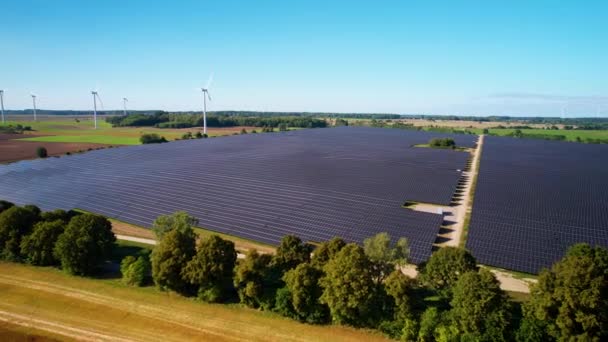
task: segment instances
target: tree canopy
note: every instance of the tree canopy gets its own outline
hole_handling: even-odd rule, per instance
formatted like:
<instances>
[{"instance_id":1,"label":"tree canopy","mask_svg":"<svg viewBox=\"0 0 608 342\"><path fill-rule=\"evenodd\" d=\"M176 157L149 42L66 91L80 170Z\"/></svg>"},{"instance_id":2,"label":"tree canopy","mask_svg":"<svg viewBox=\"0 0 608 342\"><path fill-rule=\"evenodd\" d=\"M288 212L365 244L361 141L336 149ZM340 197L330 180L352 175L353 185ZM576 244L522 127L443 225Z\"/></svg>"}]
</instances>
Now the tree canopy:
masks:
<instances>
[{"instance_id":1,"label":"tree canopy","mask_svg":"<svg viewBox=\"0 0 608 342\"><path fill-rule=\"evenodd\" d=\"M54 249L54 255L61 263L62 268L70 274L81 275L89 275L93 273L98 265L109 257L116 240L114 233L111 230L111 224L105 217L92 214L82 214L72 218L64 232L59 236Z\"/></svg>"},{"instance_id":2,"label":"tree canopy","mask_svg":"<svg viewBox=\"0 0 608 342\"><path fill-rule=\"evenodd\" d=\"M329 311L326 305L323 304L319 301L323 291L319 283L320 278L323 276L323 272L308 263L302 263L295 268L287 272L283 278L291 296L291 302L296 318L309 323L322 323L327 321L329 315Z\"/></svg>"},{"instance_id":3,"label":"tree canopy","mask_svg":"<svg viewBox=\"0 0 608 342\"><path fill-rule=\"evenodd\" d=\"M216 235L211 235L200 240L196 255L188 263L182 271L182 276L191 284L197 287L198 298L208 302L217 302L226 299L232 290L232 280L237 257L237 253L233 242L223 239Z\"/></svg>"},{"instance_id":4,"label":"tree canopy","mask_svg":"<svg viewBox=\"0 0 608 342\"><path fill-rule=\"evenodd\" d=\"M372 305L374 297L375 286L372 277L371 268L371 264L364 252L363 248L355 244L347 244L324 266L325 276L320 280L324 290L321 298L321 302L327 304L330 310L333 322L358 326L366 325L369 320L373 318L369 316L372 310Z\"/></svg>"},{"instance_id":5,"label":"tree canopy","mask_svg":"<svg viewBox=\"0 0 608 342\"><path fill-rule=\"evenodd\" d=\"M427 262L422 268L420 276L422 281L433 289L443 292L449 292L450 289L456 282L461 275L469 271L477 271L476 260L469 252L464 249L453 247L444 247L433 253Z\"/></svg>"},{"instance_id":6,"label":"tree canopy","mask_svg":"<svg viewBox=\"0 0 608 342\"><path fill-rule=\"evenodd\" d=\"M40 210L36 207L24 207L12 206L0 213L0 257L6 260L17 261L20 257L20 245L23 237L30 233L34 225L39 219Z\"/></svg>"},{"instance_id":7,"label":"tree canopy","mask_svg":"<svg viewBox=\"0 0 608 342\"><path fill-rule=\"evenodd\" d=\"M250 307L256 308L261 307L270 308L274 303L274 298L269 298L268 291L264 285L267 280L269 268L272 259L271 255L258 253L256 249L250 249L244 260L240 260L236 268L234 280L234 285L237 290L240 302Z\"/></svg>"},{"instance_id":8,"label":"tree canopy","mask_svg":"<svg viewBox=\"0 0 608 342\"><path fill-rule=\"evenodd\" d=\"M531 300L524 305L526 328L540 325L549 335L558 340L597 341L608 339L608 250L600 247L592 247L586 244L577 244L570 248L564 258L558 262L549 270L542 271L536 284L531 287Z\"/></svg>"},{"instance_id":9,"label":"tree canopy","mask_svg":"<svg viewBox=\"0 0 608 342\"><path fill-rule=\"evenodd\" d=\"M32 233L23 238L20 246L21 248L21 254L25 261L34 265L43 266L56 265L60 261L55 257L54 250L55 245L59 237L64 231L66 225L65 221L58 219L53 221L42 221L37 223L34 227Z\"/></svg>"},{"instance_id":10,"label":"tree canopy","mask_svg":"<svg viewBox=\"0 0 608 342\"><path fill-rule=\"evenodd\" d=\"M184 294L190 294L192 287L182 276L182 270L194 256L196 254L195 241L195 234L189 226L182 229L172 229L162 234L162 237L153 250L151 256L152 272L152 276L155 283L161 290L170 290Z\"/></svg>"},{"instance_id":11,"label":"tree canopy","mask_svg":"<svg viewBox=\"0 0 608 342\"><path fill-rule=\"evenodd\" d=\"M152 230L155 234L158 240L162 239L165 233L175 229L185 231L191 231L194 226L198 225L198 220L194 217L190 216L187 212L183 211L178 211L174 213L169 215L162 215L157 217L153 223Z\"/></svg>"}]
</instances>

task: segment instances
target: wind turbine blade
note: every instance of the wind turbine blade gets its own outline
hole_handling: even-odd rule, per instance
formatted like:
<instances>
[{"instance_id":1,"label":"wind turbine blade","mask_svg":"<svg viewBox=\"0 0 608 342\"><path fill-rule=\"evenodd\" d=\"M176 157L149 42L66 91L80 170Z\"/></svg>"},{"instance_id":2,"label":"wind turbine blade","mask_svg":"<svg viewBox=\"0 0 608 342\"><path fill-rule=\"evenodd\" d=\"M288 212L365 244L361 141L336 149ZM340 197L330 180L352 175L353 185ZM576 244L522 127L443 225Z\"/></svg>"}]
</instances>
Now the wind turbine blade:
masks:
<instances>
[{"instance_id":1,"label":"wind turbine blade","mask_svg":"<svg viewBox=\"0 0 608 342\"><path fill-rule=\"evenodd\" d=\"M103 103L98 93L96 93L95 96L97 96L98 100L99 100L101 109L104 110L104 108Z\"/></svg>"},{"instance_id":2,"label":"wind turbine blade","mask_svg":"<svg viewBox=\"0 0 608 342\"><path fill-rule=\"evenodd\" d=\"M207 82L205 89L209 89L210 86L213 80L213 73L211 73Z\"/></svg>"},{"instance_id":3,"label":"wind turbine blade","mask_svg":"<svg viewBox=\"0 0 608 342\"><path fill-rule=\"evenodd\" d=\"M210 102L211 100L211 99L210 95L208 91L206 91L206 94L209 100Z\"/></svg>"}]
</instances>

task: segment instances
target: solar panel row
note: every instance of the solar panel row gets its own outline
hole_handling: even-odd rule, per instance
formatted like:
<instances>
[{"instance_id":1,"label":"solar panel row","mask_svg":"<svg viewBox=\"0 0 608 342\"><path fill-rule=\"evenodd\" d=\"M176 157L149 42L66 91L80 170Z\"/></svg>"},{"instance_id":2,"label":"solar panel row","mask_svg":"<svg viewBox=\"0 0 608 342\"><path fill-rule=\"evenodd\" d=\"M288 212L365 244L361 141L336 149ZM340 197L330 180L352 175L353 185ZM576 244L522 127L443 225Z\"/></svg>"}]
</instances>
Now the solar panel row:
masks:
<instances>
[{"instance_id":1,"label":"solar panel row","mask_svg":"<svg viewBox=\"0 0 608 342\"><path fill-rule=\"evenodd\" d=\"M467 246L481 263L526 272L537 273L544 267L548 267L563 256L568 247L578 242L585 242L608 247L608 150L608 146L538 140L486 137L483 146Z\"/></svg>"},{"instance_id":2,"label":"solar panel row","mask_svg":"<svg viewBox=\"0 0 608 342\"><path fill-rule=\"evenodd\" d=\"M448 204L467 158L467 153L410 147L440 135L423 132L355 127L316 129L284 133L248 135L101 150L73 156L16 163L0 167L0 192L5 199L21 204L34 203L46 210L80 208L138 225L149 226L158 215L184 210L198 218L202 227L258 241L275 244L286 234L295 234L308 241L323 241L339 235L348 241L358 242L379 232L386 232L395 237L406 236L410 241L413 261L419 262L427 259L442 220L441 215L410 211L401 207L405 200ZM473 143L474 136L462 136L462 145Z\"/></svg>"}]
</instances>

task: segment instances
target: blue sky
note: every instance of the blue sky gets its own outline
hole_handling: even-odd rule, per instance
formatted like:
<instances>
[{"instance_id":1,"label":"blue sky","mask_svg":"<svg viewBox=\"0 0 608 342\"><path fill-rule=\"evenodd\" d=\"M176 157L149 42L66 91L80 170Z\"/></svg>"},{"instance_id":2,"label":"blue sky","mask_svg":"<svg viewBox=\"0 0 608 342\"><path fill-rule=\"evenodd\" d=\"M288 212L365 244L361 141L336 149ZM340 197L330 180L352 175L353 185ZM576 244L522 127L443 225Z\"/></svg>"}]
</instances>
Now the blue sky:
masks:
<instances>
[{"instance_id":1,"label":"blue sky","mask_svg":"<svg viewBox=\"0 0 608 342\"><path fill-rule=\"evenodd\" d=\"M194 89L205 84L210 73L214 73L210 110L320 111L492 115L560 115L563 106L568 116L595 115L598 105L603 117L608 115L608 2L602 1L194 1L23 1L4 1L0 18L0 88L6 89L5 102L9 109L31 108L30 91L39 95L39 108L58 109L88 109L92 102L89 91L98 87L106 109L120 108L123 95L130 99L129 107L136 109L197 110L201 107L201 94Z\"/></svg>"}]
</instances>

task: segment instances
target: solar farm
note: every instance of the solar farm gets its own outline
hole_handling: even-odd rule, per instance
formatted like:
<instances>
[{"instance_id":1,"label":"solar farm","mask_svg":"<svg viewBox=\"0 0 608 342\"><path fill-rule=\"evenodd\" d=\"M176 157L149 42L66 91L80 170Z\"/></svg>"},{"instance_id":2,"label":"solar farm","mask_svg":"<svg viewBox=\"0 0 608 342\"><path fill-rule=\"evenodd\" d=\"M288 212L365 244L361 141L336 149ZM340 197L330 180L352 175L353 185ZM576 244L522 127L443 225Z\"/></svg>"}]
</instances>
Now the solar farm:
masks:
<instances>
[{"instance_id":1,"label":"solar farm","mask_svg":"<svg viewBox=\"0 0 608 342\"><path fill-rule=\"evenodd\" d=\"M548 267L562 257L569 246L581 242L608 247L608 145L581 144L528 139L519 139L485 136L474 201L467 246L480 263L524 272L537 273L544 267Z\"/></svg>"},{"instance_id":2,"label":"solar farm","mask_svg":"<svg viewBox=\"0 0 608 342\"><path fill-rule=\"evenodd\" d=\"M20 204L36 204L45 210L78 208L148 228L157 216L183 210L199 219L202 228L275 245L286 234L294 234L306 241L319 242L339 236L348 241L360 242L380 232L388 232L393 238L406 237L410 243L412 261L418 263L429 257L443 219L441 214L413 211L402 206L407 201L425 202L449 205L469 156L464 152L448 150L412 147L435 137L446 137L446 134L378 128L342 127L327 129L314 129L268 134L252 134L210 139L181 141L157 145L144 145L94 151L79 155L19 162L0 167L0 189L3 199ZM477 137L472 135L452 135L459 146L474 146Z\"/></svg>"},{"instance_id":3,"label":"solar farm","mask_svg":"<svg viewBox=\"0 0 608 342\"><path fill-rule=\"evenodd\" d=\"M340 127L265 134L255 134L108 149L64 157L26 161L0 166L0 191L3 199L20 204L35 204L45 210L77 208L148 228L157 216L183 210L199 219L200 226L209 230L274 245L285 235L294 234L309 242L321 242L336 236L358 243L380 232L387 232L394 238L405 237L409 240L412 262L419 263L427 260L438 240L445 214L412 210L404 207L405 202L427 203L442 207L453 206L471 155L465 151L413 147L438 137L452 137L460 147L475 147L478 137L474 135L453 135L422 131L361 127ZM536 273L561 258L568 247L579 241L608 247L608 146L486 136L482 149L466 246L481 264L530 273Z\"/></svg>"}]
</instances>

